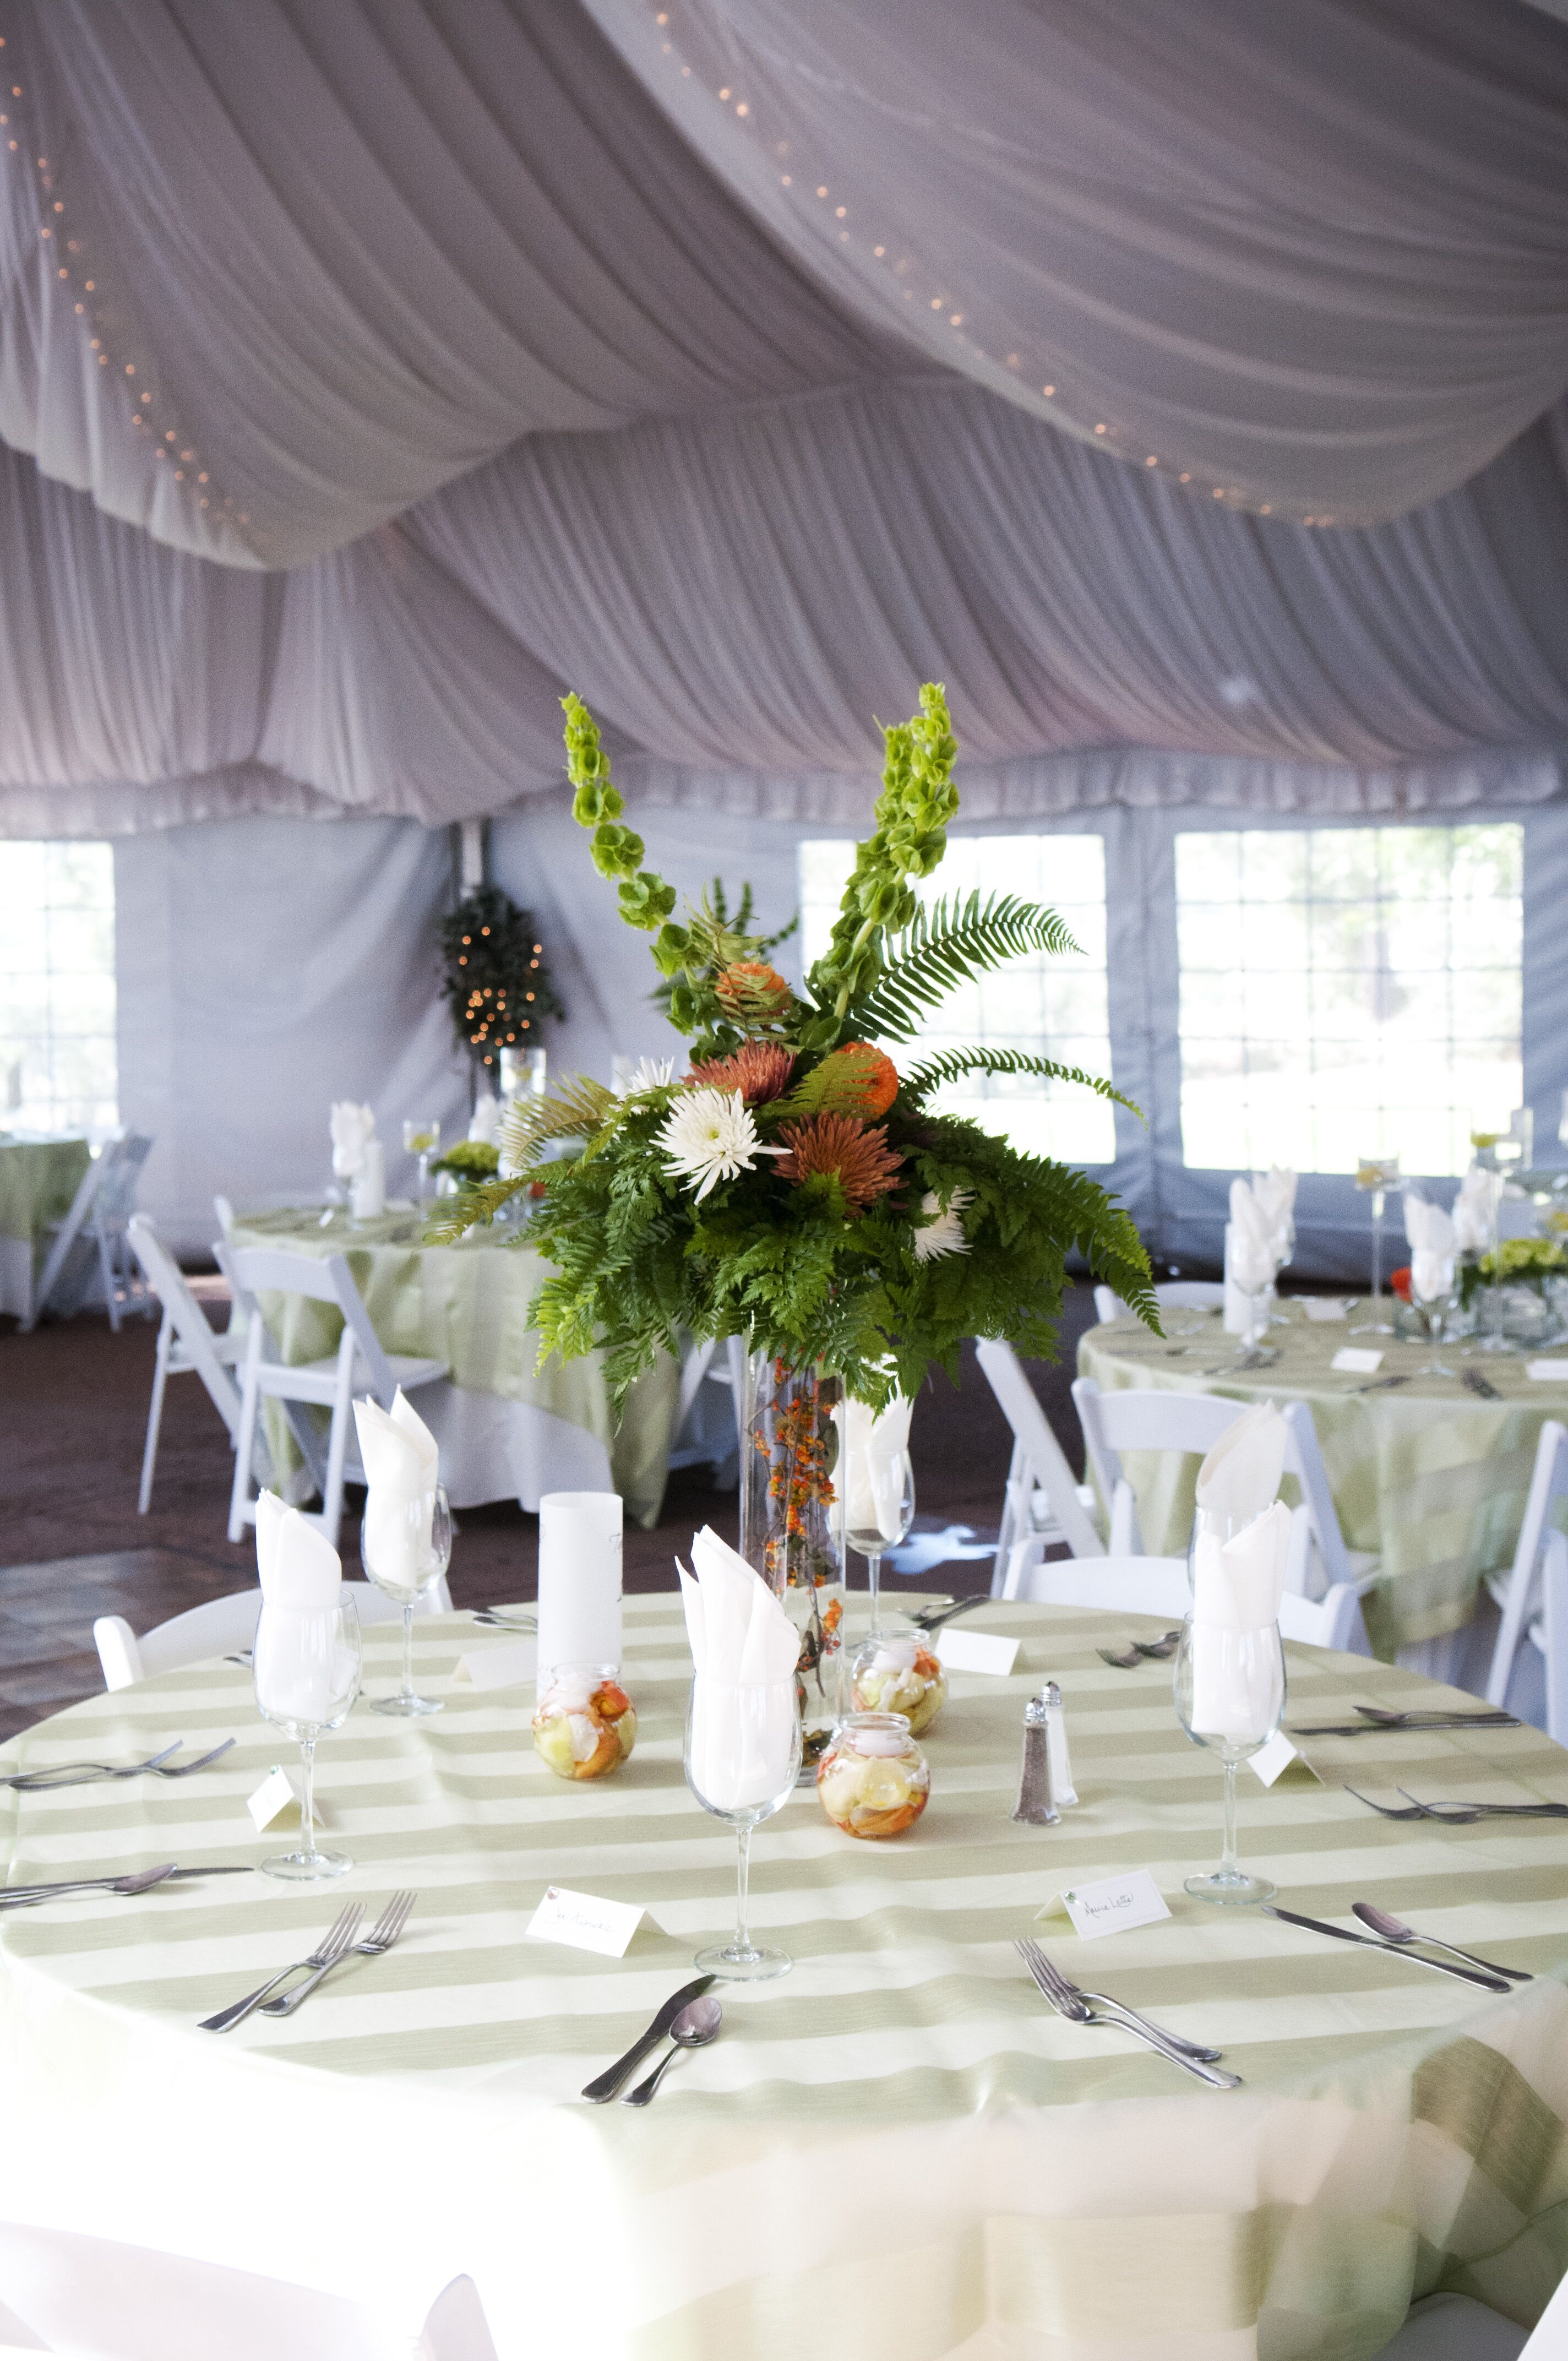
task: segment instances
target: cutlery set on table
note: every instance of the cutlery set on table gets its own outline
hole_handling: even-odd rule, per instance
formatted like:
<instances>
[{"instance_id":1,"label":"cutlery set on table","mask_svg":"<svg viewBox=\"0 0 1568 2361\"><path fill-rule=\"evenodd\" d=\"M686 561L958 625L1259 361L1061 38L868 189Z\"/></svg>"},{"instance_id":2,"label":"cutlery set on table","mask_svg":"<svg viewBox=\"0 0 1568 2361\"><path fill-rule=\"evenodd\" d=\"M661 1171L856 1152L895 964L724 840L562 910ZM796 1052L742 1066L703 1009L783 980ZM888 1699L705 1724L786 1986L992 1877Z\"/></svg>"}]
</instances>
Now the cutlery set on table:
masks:
<instances>
[{"instance_id":1,"label":"cutlery set on table","mask_svg":"<svg viewBox=\"0 0 1568 2361\"><path fill-rule=\"evenodd\" d=\"M200 2028L220 2034L232 2030L257 2010L271 2017L291 2016L327 1977L351 1959L381 1957L398 1942L418 1897L411 1891L395 1893L367 1938L355 1941L364 1913L363 1904L347 1904L316 1949L303 1959L289 1964L239 2001L201 2022ZM286 1992L279 1990L295 1974L304 1979Z\"/></svg>"}]
</instances>

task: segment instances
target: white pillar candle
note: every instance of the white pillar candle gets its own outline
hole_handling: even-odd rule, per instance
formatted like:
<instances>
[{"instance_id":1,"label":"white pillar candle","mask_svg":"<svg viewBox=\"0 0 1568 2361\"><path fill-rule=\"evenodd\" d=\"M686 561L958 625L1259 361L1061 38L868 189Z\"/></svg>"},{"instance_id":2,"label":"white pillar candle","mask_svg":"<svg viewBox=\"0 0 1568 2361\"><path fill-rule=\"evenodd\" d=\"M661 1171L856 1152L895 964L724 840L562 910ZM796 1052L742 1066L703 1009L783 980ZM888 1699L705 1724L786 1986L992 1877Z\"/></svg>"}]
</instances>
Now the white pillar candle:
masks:
<instances>
[{"instance_id":1,"label":"white pillar candle","mask_svg":"<svg viewBox=\"0 0 1568 2361\"><path fill-rule=\"evenodd\" d=\"M353 1217L359 1220L377 1218L385 1212L385 1150L382 1141L373 1138L366 1141L360 1170L350 1184L350 1203Z\"/></svg>"},{"instance_id":2,"label":"white pillar candle","mask_svg":"<svg viewBox=\"0 0 1568 2361\"><path fill-rule=\"evenodd\" d=\"M619 1665L621 1660L622 1502L618 1493L554 1492L541 1498L538 1598L538 1663L542 1669L569 1664Z\"/></svg>"}]
</instances>

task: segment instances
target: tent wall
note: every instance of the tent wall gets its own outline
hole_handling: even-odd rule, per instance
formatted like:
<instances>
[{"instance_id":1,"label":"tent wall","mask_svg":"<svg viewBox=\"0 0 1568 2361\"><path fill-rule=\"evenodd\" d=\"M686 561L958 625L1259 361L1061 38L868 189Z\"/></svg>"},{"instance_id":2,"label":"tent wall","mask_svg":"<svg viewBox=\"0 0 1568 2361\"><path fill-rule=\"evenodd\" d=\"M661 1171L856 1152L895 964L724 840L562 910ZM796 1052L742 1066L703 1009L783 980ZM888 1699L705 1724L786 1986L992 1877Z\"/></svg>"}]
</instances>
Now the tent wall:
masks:
<instances>
[{"instance_id":1,"label":"tent wall","mask_svg":"<svg viewBox=\"0 0 1568 2361\"><path fill-rule=\"evenodd\" d=\"M402 1117L433 1112L459 1131L466 1120L467 1080L440 1003L433 924L455 894L452 837L407 821L245 819L204 823L119 840L116 846L121 1115L159 1137L144 1200L182 1249L201 1248L212 1235L212 1191L255 1203L319 1188L326 1176L326 1108L334 1097L368 1099L389 1148L389 1187L405 1189L412 1172L400 1148ZM1149 1118L1117 1115L1117 1160L1103 1175L1126 1199L1152 1248L1187 1267L1218 1262L1229 1174L1187 1170L1181 1161L1174 839L1179 829L1310 825L1299 810L1273 818L1198 802L1173 808L1104 807L1036 820L999 815L969 833L1102 833L1106 845L1109 1005L1114 1080ZM568 1016L547 1036L553 1062L608 1076L612 1053L665 1055L680 1047L651 1003L647 940L620 924L611 888L594 872L564 796L548 796L490 828L489 874L534 913ZM1568 802L1484 807L1486 819L1519 819L1525 828L1524 1069L1542 1160L1551 1160L1568 1068ZM795 906L795 847L801 837L851 833L843 828L667 805L642 805L628 814L646 838L650 862L694 897L714 873L753 884L763 926L779 925ZM1299 1202L1299 1272L1350 1280L1365 1275L1366 1206L1343 1176L1304 1177ZM777 956L787 972L798 947L793 940Z\"/></svg>"}]
</instances>

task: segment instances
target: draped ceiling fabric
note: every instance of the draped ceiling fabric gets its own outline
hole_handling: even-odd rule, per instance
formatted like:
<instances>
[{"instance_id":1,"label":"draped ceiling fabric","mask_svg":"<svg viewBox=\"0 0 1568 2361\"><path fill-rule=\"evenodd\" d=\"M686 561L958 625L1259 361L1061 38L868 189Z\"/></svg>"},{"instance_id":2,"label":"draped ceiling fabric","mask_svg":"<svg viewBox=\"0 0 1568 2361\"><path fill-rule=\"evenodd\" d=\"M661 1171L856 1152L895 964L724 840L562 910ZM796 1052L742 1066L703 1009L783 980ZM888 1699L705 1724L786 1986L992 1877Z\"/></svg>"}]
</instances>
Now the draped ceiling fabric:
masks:
<instances>
[{"instance_id":1,"label":"draped ceiling fabric","mask_svg":"<svg viewBox=\"0 0 1568 2361\"><path fill-rule=\"evenodd\" d=\"M1516 0L0 0L0 830L104 834L236 813L399 815L433 823L506 808L560 783L559 690L577 686L605 719L625 784L648 799L839 822L863 816L884 719L933 673L948 683L975 817L1139 802L1399 811L1556 795L1568 719L1568 26Z\"/></svg>"}]
</instances>

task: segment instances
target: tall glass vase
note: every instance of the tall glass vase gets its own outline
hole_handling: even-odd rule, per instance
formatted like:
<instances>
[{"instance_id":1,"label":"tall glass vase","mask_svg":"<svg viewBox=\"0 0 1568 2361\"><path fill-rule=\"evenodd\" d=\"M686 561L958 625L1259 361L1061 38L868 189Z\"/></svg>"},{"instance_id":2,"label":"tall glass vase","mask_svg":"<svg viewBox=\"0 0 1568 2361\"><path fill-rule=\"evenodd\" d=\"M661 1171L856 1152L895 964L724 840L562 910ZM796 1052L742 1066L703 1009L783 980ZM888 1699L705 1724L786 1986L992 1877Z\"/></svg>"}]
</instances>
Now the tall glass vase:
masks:
<instances>
[{"instance_id":1,"label":"tall glass vase","mask_svg":"<svg viewBox=\"0 0 1568 2361\"><path fill-rule=\"evenodd\" d=\"M740 1494L740 1554L779 1597L801 1637L797 1674L803 1730L803 1778L815 1775L815 1768L845 1709L843 1637L845 1561L841 1498L834 1478L839 1440L832 1413L843 1392L839 1378L817 1367L796 1368L762 1353L748 1357Z\"/></svg>"}]
</instances>

